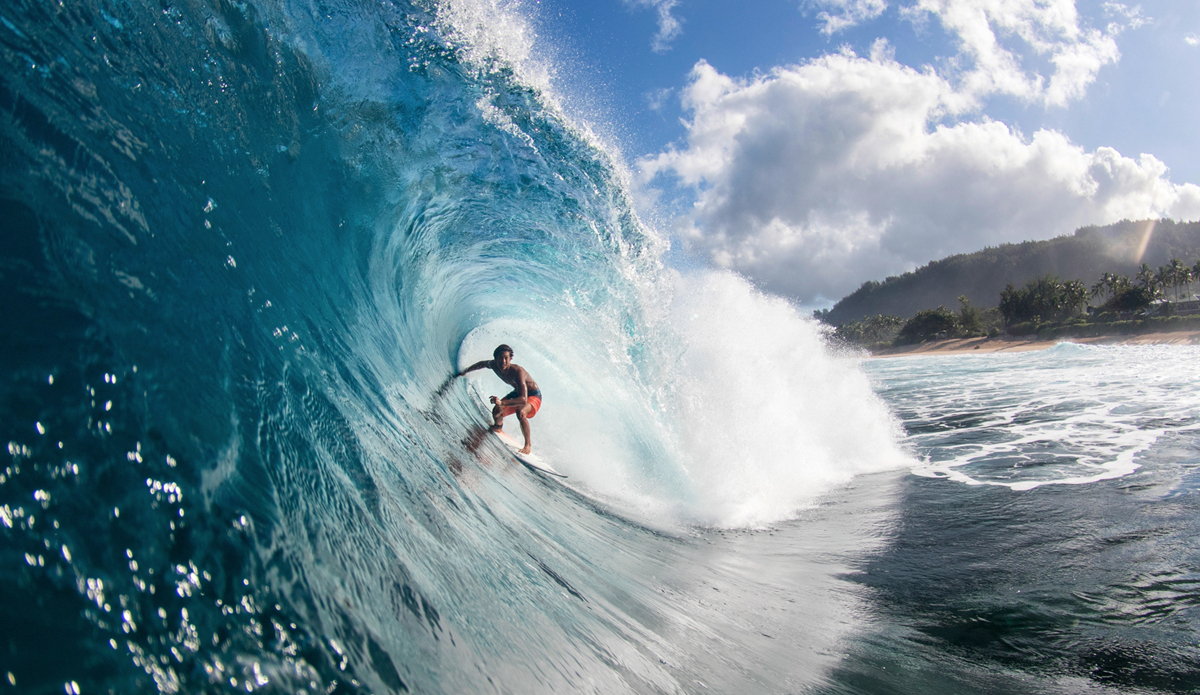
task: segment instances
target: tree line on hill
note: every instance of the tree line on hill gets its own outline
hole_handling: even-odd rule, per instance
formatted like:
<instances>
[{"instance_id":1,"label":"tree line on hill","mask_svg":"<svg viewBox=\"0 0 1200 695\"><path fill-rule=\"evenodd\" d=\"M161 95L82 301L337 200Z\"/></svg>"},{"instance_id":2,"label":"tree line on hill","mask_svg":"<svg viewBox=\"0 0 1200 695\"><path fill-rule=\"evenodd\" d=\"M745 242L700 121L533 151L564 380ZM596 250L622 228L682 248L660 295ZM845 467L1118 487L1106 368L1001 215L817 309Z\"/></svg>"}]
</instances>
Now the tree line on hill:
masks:
<instances>
[{"instance_id":1,"label":"tree line on hill","mask_svg":"<svg viewBox=\"0 0 1200 695\"><path fill-rule=\"evenodd\" d=\"M965 294L958 297L959 310L956 314L943 304L935 309L921 309L907 320L895 315L879 314L840 324L833 330L834 339L842 343L876 350L889 347L917 343L931 339L997 336L1003 334L1026 335L1053 327L1061 334L1063 330L1082 332L1129 322L1159 299L1168 299L1168 288L1176 302L1190 296L1192 282L1200 282L1200 259L1190 266L1177 259L1172 260L1155 270L1143 262L1134 278L1105 271L1090 288L1079 280L1062 281L1050 274L1029 280L1020 288L1009 283L1000 291L998 306L984 309L977 308ZM816 318L828 323L830 311L813 313ZM1089 306L1092 299L1102 300L1098 307ZM1166 303L1163 312L1170 315L1172 304ZM1083 318L1090 308L1091 317Z\"/></svg>"},{"instance_id":2,"label":"tree line on hill","mask_svg":"<svg viewBox=\"0 0 1200 695\"><path fill-rule=\"evenodd\" d=\"M822 318L831 325L862 321L866 316L889 315L910 318L921 310L942 305L955 306L958 297L965 296L978 307L994 304L999 293L1009 284L1019 287L1029 281L1049 275L1060 278L1095 278L1106 272L1133 277L1138 273L1140 263L1156 267L1175 259L1200 258L1200 222L1181 223L1170 220L1123 221L1102 227L1084 227L1071 234L1044 241L1034 241L990 247L974 253L949 256L912 271L881 281L869 281L836 303Z\"/></svg>"}]
</instances>

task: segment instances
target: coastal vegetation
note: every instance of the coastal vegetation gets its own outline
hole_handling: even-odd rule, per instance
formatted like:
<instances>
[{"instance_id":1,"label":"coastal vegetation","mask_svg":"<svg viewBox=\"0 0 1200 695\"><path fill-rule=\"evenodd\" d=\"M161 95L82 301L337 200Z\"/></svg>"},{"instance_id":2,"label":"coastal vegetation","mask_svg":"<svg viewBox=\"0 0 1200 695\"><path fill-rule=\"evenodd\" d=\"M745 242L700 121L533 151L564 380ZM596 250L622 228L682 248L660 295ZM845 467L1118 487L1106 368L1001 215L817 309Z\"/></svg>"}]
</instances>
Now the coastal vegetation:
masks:
<instances>
[{"instance_id":1,"label":"coastal vegetation","mask_svg":"<svg viewBox=\"0 0 1200 695\"><path fill-rule=\"evenodd\" d=\"M1047 275L1067 279L1086 279L1089 284L1106 273L1136 279L1143 264L1153 268L1169 264L1172 259L1200 259L1200 222L1182 223L1169 220L1123 221L1102 227L1084 227L1071 234L1048 240L999 245L973 253L953 255L930 263L913 271L878 281L869 281L836 303L821 319L833 327L881 315L911 318L919 311L943 306L955 307L959 296L966 296L977 306L995 306L1000 292L1010 284L1017 287Z\"/></svg>"},{"instance_id":2,"label":"coastal vegetation","mask_svg":"<svg viewBox=\"0 0 1200 695\"><path fill-rule=\"evenodd\" d=\"M997 308L980 309L974 306L966 296L959 296L959 312L954 312L944 306L919 311L908 320L896 316L880 315L865 318L861 321L842 324L833 329L833 337L838 343L875 350L939 339L997 336L1002 333L1003 321Z\"/></svg>"},{"instance_id":3,"label":"coastal vegetation","mask_svg":"<svg viewBox=\"0 0 1200 695\"><path fill-rule=\"evenodd\" d=\"M999 292L997 306L980 309L964 294L957 297L959 308L957 313L943 305L918 310L907 319L891 314L880 314L838 324L831 333L837 342L874 351L932 340L1007 335L1046 338L1077 337L1200 328L1200 300L1191 295L1192 284L1200 282L1200 259L1190 265L1174 258L1156 269L1143 262L1132 277L1104 270L1091 286L1078 279L1064 281L1050 273L1028 280L1018 287L1009 282ZM815 311L815 317L829 324L833 311Z\"/></svg>"}]
</instances>

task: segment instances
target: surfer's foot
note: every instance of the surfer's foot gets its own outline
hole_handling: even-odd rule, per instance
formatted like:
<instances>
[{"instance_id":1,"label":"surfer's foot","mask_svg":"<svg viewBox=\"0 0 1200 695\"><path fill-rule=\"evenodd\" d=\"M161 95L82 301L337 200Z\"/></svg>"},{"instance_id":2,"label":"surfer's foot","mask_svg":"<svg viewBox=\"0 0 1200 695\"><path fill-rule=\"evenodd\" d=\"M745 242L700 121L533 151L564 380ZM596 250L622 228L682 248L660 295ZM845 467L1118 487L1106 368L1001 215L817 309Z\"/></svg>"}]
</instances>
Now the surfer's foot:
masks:
<instances>
[{"instance_id":1,"label":"surfer's foot","mask_svg":"<svg viewBox=\"0 0 1200 695\"><path fill-rule=\"evenodd\" d=\"M519 450L519 453L524 454L530 454L531 452L531 446L527 446Z\"/></svg>"},{"instance_id":2,"label":"surfer's foot","mask_svg":"<svg viewBox=\"0 0 1200 695\"><path fill-rule=\"evenodd\" d=\"M502 432L502 426L492 424L494 425L489 426L489 429L494 432Z\"/></svg>"}]
</instances>

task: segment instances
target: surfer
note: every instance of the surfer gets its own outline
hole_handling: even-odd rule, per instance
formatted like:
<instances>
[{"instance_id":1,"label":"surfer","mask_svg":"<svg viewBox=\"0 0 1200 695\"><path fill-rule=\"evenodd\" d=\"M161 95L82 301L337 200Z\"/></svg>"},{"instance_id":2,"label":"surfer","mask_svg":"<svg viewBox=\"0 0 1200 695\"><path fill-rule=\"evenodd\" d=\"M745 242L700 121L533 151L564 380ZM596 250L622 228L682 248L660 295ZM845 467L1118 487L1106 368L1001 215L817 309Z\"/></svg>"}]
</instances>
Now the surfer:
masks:
<instances>
[{"instance_id":1,"label":"surfer","mask_svg":"<svg viewBox=\"0 0 1200 695\"><path fill-rule=\"evenodd\" d=\"M490 367L499 378L513 387L513 391L502 398L491 396L493 423L491 430L502 431L502 420L509 415L516 414L524 439L524 446L519 453L527 454L531 453L531 434L528 420L536 415L540 407L542 399L538 385L524 368L511 362L514 352L511 347L501 344L493 352L494 359L477 362L454 376L459 377L473 371Z\"/></svg>"}]
</instances>

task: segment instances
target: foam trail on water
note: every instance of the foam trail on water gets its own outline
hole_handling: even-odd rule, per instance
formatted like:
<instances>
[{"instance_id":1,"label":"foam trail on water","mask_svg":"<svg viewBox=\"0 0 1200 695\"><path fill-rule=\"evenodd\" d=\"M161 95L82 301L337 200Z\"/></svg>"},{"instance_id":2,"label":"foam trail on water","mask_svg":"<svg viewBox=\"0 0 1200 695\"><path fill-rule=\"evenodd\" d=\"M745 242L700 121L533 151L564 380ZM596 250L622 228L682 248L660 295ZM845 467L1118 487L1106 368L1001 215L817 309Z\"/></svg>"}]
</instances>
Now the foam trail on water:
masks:
<instances>
[{"instance_id":1,"label":"foam trail on water","mask_svg":"<svg viewBox=\"0 0 1200 695\"><path fill-rule=\"evenodd\" d=\"M1193 422L1197 399L1187 384L1194 378L1194 370L1178 370L1174 358L1182 351L1196 348L1114 348L1063 343L1041 353L1015 355L998 354L891 359L871 366L870 371L882 379L881 386L888 389L892 380L920 384L921 396L899 399L915 447L926 452L923 461L912 469L916 475L953 480L970 485L994 485L1022 492L1047 485L1079 485L1128 476L1139 469L1138 459L1179 424ZM1144 403L1131 404L1130 393L1150 394ZM1053 375L1044 374L1053 365Z\"/></svg>"}]
</instances>

